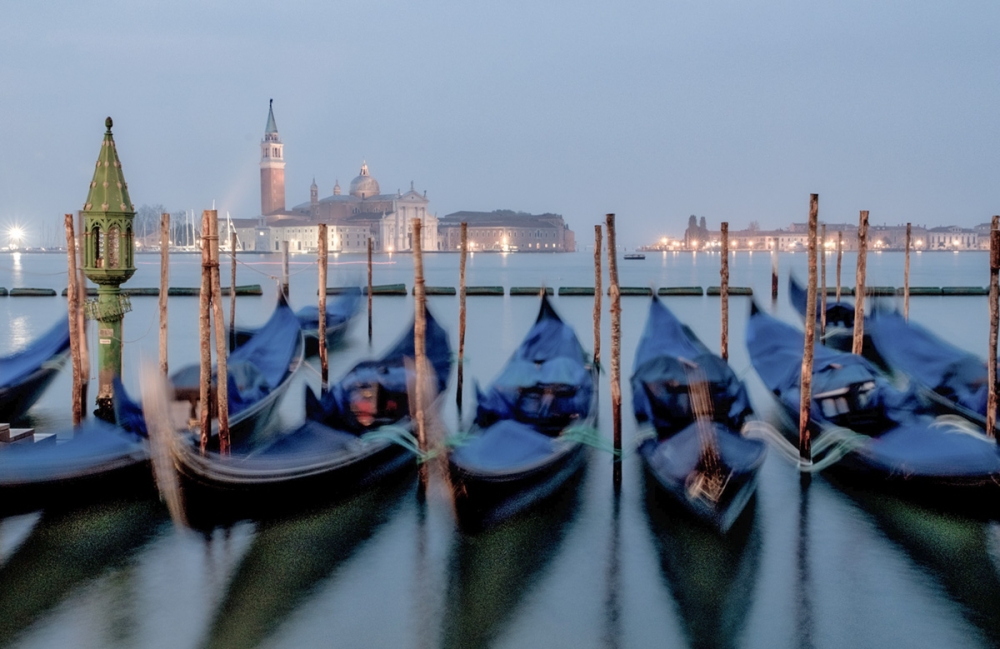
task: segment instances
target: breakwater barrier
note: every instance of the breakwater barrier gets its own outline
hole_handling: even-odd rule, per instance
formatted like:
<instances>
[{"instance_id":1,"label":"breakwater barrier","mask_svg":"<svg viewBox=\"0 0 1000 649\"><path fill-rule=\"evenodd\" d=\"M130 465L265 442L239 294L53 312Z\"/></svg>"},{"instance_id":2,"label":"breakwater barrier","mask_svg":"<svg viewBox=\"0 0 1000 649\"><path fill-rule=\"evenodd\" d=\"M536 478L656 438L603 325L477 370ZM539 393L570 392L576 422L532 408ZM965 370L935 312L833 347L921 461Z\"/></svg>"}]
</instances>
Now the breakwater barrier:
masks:
<instances>
[{"instance_id":1,"label":"breakwater barrier","mask_svg":"<svg viewBox=\"0 0 1000 649\"><path fill-rule=\"evenodd\" d=\"M909 290L911 297L930 296L988 296L989 288L979 286L960 286L942 287L912 286ZM466 296L538 296L543 287L514 286L507 289L502 286L467 286ZM657 288L656 294L663 297L686 296L720 296L720 286L673 286ZM24 287L12 288L0 287L0 297L54 297L59 295L56 289ZM594 287L563 286L558 288L544 287L546 295L593 297ZM405 296L411 292L404 283L372 286L372 296ZM864 288L866 296L883 297L904 295L903 287L879 286L869 286ZM426 296L457 296L457 288L450 286L425 286ZM121 294L132 297L140 296L159 297L159 288L123 288ZM367 287L347 286L327 287L327 295L339 295L355 292L367 296ZM260 284L237 285L235 291L237 296L260 296L264 294ZM654 290L650 287L637 287L621 286L620 296L651 296ZM200 296L200 287L169 287L168 296ZM753 288L730 286L729 296L753 296ZM855 296L854 287L841 287L842 296ZM95 287L88 287L87 296L94 297L99 293ZM836 287L827 287L827 297L836 297ZM221 287L221 295L230 295L230 287ZM61 296L66 297L69 289L62 289Z\"/></svg>"}]
</instances>

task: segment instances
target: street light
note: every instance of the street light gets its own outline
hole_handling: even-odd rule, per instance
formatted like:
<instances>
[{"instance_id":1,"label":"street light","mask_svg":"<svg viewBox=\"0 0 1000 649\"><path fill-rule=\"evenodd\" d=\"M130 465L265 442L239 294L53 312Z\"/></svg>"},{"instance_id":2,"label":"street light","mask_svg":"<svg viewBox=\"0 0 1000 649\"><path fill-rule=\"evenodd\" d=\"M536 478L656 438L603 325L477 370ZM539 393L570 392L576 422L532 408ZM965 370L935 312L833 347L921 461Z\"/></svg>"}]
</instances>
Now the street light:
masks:
<instances>
[{"instance_id":1,"label":"street light","mask_svg":"<svg viewBox=\"0 0 1000 649\"><path fill-rule=\"evenodd\" d=\"M19 226L16 225L9 228L8 233L9 244L8 245L9 249L14 250L19 249L20 243L24 236L24 230Z\"/></svg>"}]
</instances>

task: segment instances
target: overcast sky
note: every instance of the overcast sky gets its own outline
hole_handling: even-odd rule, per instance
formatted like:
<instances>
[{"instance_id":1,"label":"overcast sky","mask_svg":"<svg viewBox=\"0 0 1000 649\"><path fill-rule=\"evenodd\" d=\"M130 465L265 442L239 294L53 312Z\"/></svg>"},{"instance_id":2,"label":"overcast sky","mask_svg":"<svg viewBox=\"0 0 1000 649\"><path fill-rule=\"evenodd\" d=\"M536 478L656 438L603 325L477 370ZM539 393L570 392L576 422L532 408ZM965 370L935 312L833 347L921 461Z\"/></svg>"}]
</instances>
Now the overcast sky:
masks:
<instances>
[{"instance_id":1,"label":"overcast sky","mask_svg":"<svg viewBox=\"0 0 1000 649\"><path fill-rule=\"evenodd\" d=\"M561 213L584 241L606 212L616 212L624 245L682 233L690 213L740 229L753 220L771 228L806 219L809 192L820 193L820 219L855 222L859 209L870 209L872 222L976 225L1000 209L1000 3L885 1L628 2L450 1L337 3L318 1L7 2L0 26L0 114L5 152L0 157L0 227L18 220L36 230L83 206L107 115L114 117L117 146L135 205L162 203L168 210L217 208L243 218L259 214L259 146L271 97L285 150L287 205L305 202L313 176L326 197L337 179L345 190L365 158L384 191L426 189L432 212L505 209Z\"/></svg>"}]
</instances>

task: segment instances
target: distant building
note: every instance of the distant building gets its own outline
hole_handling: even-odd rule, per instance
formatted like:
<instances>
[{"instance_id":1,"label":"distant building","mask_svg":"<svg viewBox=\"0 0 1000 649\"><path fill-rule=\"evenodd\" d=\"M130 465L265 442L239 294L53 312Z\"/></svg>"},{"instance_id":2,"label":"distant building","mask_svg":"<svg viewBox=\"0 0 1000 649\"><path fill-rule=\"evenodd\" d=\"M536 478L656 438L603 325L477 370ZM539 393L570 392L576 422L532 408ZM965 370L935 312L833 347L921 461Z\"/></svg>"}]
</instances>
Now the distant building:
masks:
<instances>
[{"instance_id":1,"label":"distant building","mask_svg":"<svg viewBox=\"0 0 1000 649\"><path fill-rule=\"evenodd\" d=\"M459 250L461 246L460 226L463 221L467 223L469 250L492 251L569 252L576 251L575 236L561 215L548 213L536 215L508 210L497 210L492 212L461 211L449 214L439 220L438 226L440 238L446 250Z\"/></svg>"},{"instance_id":2,"label":"distant building","mask_svg":"<svg viewBox=\"0 0 1000 649\"><path fill-rule=\"evenodd\" d=\"M381 194L378 181L370 174L366 161L362 165L359 175L352 181L348 195L341 194L339 181L335 183L332 195L321 199L314 179L310 189L310 200L286 210L283 148L274 117L272 104L269 109L264 137L261 142L261 203L262 217L270 232L269 250L278 251L281 241L289 241L291 251L315 251L318 247L318 223L329 225L330 250L336 252L362 252L367 250L368 238L372 238L375 251L408 251L412 249L412 218L419 218L422 223L422 249L431 251L443 249L438 237L437 218L427 212L428 200L425 193L417 193L412 183L407 193Z\"/></svg>"}]
</instances>

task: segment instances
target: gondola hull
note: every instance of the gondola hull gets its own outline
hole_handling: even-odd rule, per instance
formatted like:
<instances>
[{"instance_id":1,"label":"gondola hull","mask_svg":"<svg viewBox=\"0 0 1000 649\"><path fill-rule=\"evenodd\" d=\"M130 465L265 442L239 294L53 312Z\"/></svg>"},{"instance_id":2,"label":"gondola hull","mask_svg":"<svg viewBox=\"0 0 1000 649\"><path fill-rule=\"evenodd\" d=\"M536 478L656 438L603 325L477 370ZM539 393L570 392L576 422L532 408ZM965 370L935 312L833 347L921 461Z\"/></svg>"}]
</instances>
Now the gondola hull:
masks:
<instances>
[{"instance_id":1,"label":"gondola hull","mask_svg":"<svg viewBox=\"0 0 1000 649\"><path fill-rule=\"evenodd\" d=\"M578 442L564 442L552 455L533 465L517 471L485 471L449 462L449 473L455 496L456 515L466 530L486 529L529 508L553 495L585 466L587 456L586 447Z\"/></svg>"},{"instance_id":2,"label":"gondola hull","mask_svg":"<svg viewBox=\"0 0 1000 649\"><path fill-rule=\"evenodd\" d=\"M0 358L0 423L11 423L21 418L41 396L65 363L70 354L68 318L64 317L59 319L53 327L33 341L25 348L8 356Z\"/></svg>"},{"instance_id":3,"label":"gondola hull","mask_svg":"<svg viewBox=\"0 0 1000 649\"><path fill-rule=\"evenodd\" d=\"M695 518L724 534L732 527L755 492L759 471L766 454L766 447L761 441L748 439L738 433L717 425L715 435L723 488L716 494L711 493L711 489L699 489L699 479L712 478L711 473L704 475L696 468L700 447L695 424L679 433L662 441L650 439L644 441L638 448L648 478L666 492L686 511Z\"/></svg>"},{"instance_id":4,"label":"gondola hull","mask_svg":"<svg viewBox=\"0 0 1000 649\"><path fill-rule=\"evenodd\" d=\"M306 422L301 428L276 438L273 443L244 457L236 456L224 457L214 452L202 456L194 445L180 441L173 453L175 465L179 473L189 522L217 524L247 518L261 519L336 502L355 494L374 484L413 471L416 466L414 453L401 446L385 440L367 442L351 434L333 430L316 422ZM286 450L289 445L298 447L290 452Z\"/></svg>"},{"instance_id":5,"label":"gondola hull","mask_svg":"<svg viewBox=\"0 0 1000 649\"><path fill-rule=\"evenodd\" d=\"M69 508L124 495L148 496L154 493L149 461L148 444L135 436L100 422L90 422L78 431L72 439L64 443L17 446L0 451L0 514L9 515L42 508L51 509Z\"/></svg>"},{"instance_id":6,"label":"gondola hull","mask_svg":"<svg viewBox=\"0 0 1000 649\"><path fill-rule=\"evenodd\" d=\"M827 435L834 434L840 426L854 427L850 420L839 423L828 419L822 414L828 412L837 417L852 417L864 434L849 433L850 446L843 457L826 469L842 480L883 489L931 506L989 511L1000 489L1000 453L995 442L968 426L956 426L954 422L942 421L925 414L924 405L915 395L894 390L870 364L854 355L834 352L817 346L814 373L814 396L809 423L814 448L821 447ZM788 325L756 310L751 315L747 337L752 361L764 383L774 394L787 418L784 426L789 442L798 417L797 369L801 362L802 334ZM864 384L864 398L855 397L851 391ZM817 395L817 380L824 393ZM786 392L796 398L783 397Z\"/></svg>"},{"instance_id":7,"label":"gondola hull","mask_svg":"<svg viewBox=\"0 0 1000 649\"><path fill-rule=\"evenodd\" d=\"M485 393L477 391L477 419L464 440L449 456L449 470L459 524L471 531L489 527L538 503L553 494L584 466L588 454L580 438L572 433L573 429L591 430L596 423L598 407L597 372L586 360L573 330L562 322L543 295L538 319L499 376Z\"/></svg>"}]
</instances>

